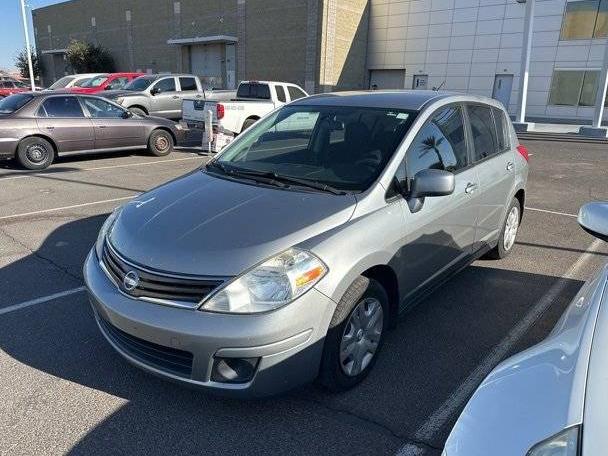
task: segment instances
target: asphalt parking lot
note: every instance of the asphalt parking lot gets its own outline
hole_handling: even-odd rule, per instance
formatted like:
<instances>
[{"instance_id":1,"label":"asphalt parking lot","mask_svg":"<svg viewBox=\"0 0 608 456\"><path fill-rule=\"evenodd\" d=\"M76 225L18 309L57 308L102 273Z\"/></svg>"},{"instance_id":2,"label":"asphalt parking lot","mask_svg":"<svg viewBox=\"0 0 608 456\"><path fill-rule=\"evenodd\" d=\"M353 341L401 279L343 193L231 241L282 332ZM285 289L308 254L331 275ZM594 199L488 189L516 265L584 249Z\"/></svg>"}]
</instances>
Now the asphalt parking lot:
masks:
<instances>
[{"instance_id":1,"label":"asphalt parking lot","mask_svg":"<svg viewBox=\"0 0 608 456\"><path fill-rule=\"evenodd\" d=\"M547 334L584 281L608 258L608 247L580 230L574 217L582 203L594 199L608 199L608 145L529 140L525 143L532 155L526 209L515 252L504 261L476 261L405 316L391 333L375 368L363 384L346 393L334 396L312 385L280 397L256 401L227 400L159 380L130 366L113 351L97 330L83 289L81 266L106 215L119 204L144 191L198 167L206 159L184 149L164 158L125 154L63 159L44 172L28 173L0 162L0 450L0 455L194 454L217 455L320 454L335 455L438 455L453 423L477 384L502 359L535 343Z\"/></svg>"}]
</instances>

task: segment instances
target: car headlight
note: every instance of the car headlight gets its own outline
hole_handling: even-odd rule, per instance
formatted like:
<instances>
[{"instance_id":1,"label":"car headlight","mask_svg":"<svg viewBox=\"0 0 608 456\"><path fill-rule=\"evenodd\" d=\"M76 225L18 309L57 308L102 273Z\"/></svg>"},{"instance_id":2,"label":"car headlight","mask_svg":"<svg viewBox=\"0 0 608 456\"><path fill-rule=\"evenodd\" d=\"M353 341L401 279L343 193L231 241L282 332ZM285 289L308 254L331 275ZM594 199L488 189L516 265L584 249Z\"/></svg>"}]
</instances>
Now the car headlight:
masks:
<instances>
[{"instance_id":1,"label":"car headlight","mask_svg":"<svg viewBox=\"0 0 608 456\"><path fill-rule=\"evenodd\" d=\"M103 224L101 228L96 241L95 248L98 259L101 259L103 251L103 247L105 239L117 218L120 213L122 209L122 205L113 211Z\"/></svg>"},{"instance_id":2,"label":"car headlight","mask_svg":"<svg viewBox=\"0 0 608 456\"><path fill-rule=\"evenodd\" d=\"M579 427L571 427L532 447L527 454L527 456L579 456Z\"/></svg>"},{"instance_id":3,"label":"car headlight","mask_svg":"<svg viewBox=\"0 0 608 456\"><path fill-rule=\"evenodd\" d=\"M117 97L115 100L116 103L120 105L122 105L122 104L124 100L124 98L122 97Z\"/></svg>"},{"instance_id":4,"label":"car headlight","mask_svg":"<svg viewBox=\"0 0 608 456\"><path fill-rule=\"evenodd\" d=\"M199 310L228 313L258 313L273 310L288 304L303 294L311 288L326 274L328 270L324 263L314 255L309 252L295 248L290 248L231 281L224 287L206 299L201 306Z\"/></svg>"}]
</instances>

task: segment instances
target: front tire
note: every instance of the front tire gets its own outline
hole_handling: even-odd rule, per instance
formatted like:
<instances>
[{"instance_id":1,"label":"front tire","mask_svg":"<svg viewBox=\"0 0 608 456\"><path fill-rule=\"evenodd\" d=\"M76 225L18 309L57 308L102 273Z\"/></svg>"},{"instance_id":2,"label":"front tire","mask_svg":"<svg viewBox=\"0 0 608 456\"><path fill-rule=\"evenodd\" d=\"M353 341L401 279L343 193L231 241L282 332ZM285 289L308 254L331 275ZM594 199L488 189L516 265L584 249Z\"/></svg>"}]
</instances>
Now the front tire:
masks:
<instances>
[{"instance_id":1,"label":"front tire","mask_svg":"<svg viewBox=\"0 0 608 456\"><path fill-rule=\"evenodd\" d=\"M513 198L509 206L505 220L499 237L497 246L486 254L486 258L493 259L502 259L508 256L513 249L521 220L521 206L517 198Z\"/></svg>"},{"instance_id":2,"label":"front tire","mask_svg":"<svg viewBox=\"0 0 608 456\"><path fill-rule=\"evenodd\" d=\"M141 116L146 116L147 114L143 109L136 107L132 107L134 108L129 108L129 111L133 113L134 114Z\"/></svg>"},{"instance_id":3,"label":"front tire","mask_svg":"<svg viewBox=\"0 0 608 456\"><path fill-rule=\"evenodd\" d=\"M50 142L40 137L31 137L23 139L18 145L16 157L20 165L25 168L31 170L41 170L50 166L54 160L55 154L54 148Z\"/></svg>"},{"instance_id":4,"label":"front tire","mask_svg":"<svg viewBox=\"0 0 608 456\"><path fill-rule=\"evenodd\" d=\"M385 334L389 326L389 317L388 295L380 283L375 280L360 276L354 281L336 307L325 341L318 382L331 391L338 392L348 390L362 381L373 368L383 343Z\"/></svg>"},{"instance_id":5,"label":"front tire","mask_svg":"<svg viewBox=\"0 0 608 456\"><path fill-rule=\"evenodd\" d=\"M173 138L171 134L165 130L157 129L152 132L148 140L148 151L153 155L158 157L163 156L169 155L173 150L174 144Z\"/></svg>"}]
</instances>

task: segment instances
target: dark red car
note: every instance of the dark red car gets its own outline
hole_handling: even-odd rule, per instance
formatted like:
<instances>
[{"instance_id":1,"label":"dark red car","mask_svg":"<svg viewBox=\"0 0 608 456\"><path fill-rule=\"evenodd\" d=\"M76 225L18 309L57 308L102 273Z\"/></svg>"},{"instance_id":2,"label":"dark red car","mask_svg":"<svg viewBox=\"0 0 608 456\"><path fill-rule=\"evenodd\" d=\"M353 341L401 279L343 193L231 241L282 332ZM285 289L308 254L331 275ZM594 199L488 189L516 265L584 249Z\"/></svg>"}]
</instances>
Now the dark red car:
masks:
<instances>
[{"instance_id":1,"label":"dark red car","mask_svg":"<svg viewBox=\"0 0 608 456\"><path fill-rule=\"evenodd\" d=\"M69 91L73 93L79 93L92 94L102 92L106 90L116 90L121 89L135 78L144 75L144 73L110 73L100 75L91 79L79 86L70 88Z\"/></svg>"},{"instance_id":2,"label":"dark red car","mask_svg":"<svg viewBox=\"0 0 608 456\"><path fill-rule=\"evenodd\" d=\"M30 91L31 87L24 83L18 81L8 80L0 80L0 99L4 98L10 95L17 93Z\"/></svg>"}]
</instances>

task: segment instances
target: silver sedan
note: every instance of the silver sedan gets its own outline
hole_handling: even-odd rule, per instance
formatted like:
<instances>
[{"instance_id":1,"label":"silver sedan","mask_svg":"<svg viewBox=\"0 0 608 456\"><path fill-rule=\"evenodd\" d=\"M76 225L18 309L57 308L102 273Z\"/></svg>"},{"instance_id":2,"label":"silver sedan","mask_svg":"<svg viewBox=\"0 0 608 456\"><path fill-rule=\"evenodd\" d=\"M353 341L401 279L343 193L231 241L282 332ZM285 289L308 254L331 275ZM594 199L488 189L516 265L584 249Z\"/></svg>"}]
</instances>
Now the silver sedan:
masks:
<instances>
[{"instance_id":1,"label":"silver sedan","mask_svg":"<svg viewBox=\"0 0 608 456\"><path fill-rule=\"evenodd\" d=\"M582 288L547 339L535 346L503 362L485 379L464 409L446 443L444 456L593 456L607 454L608 440L608 414L606 410L608 394L608 293L608 263L591 279ZM595 202L583 206L579 213L579 223L583 229L601 239L608 241L608 203Z\"/></svg>"}]
</instances>

